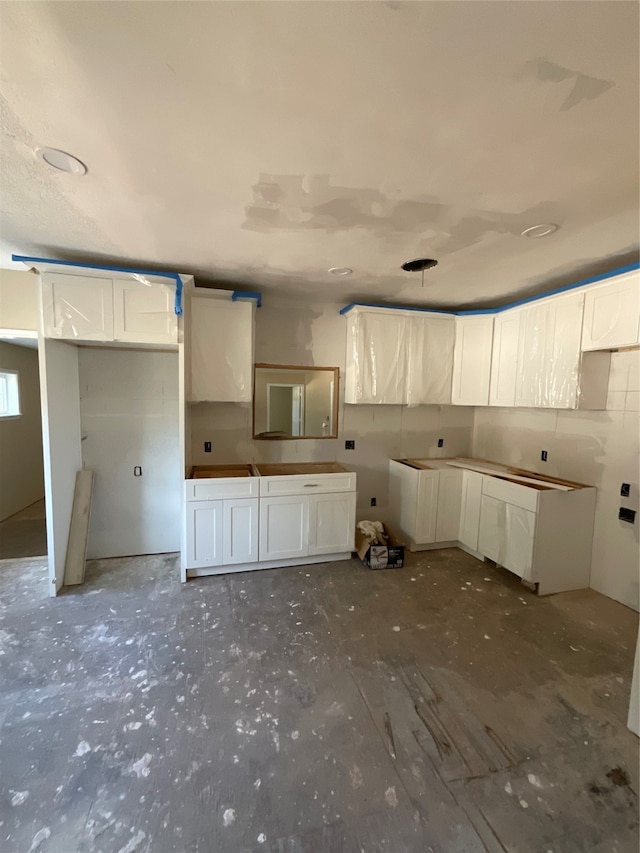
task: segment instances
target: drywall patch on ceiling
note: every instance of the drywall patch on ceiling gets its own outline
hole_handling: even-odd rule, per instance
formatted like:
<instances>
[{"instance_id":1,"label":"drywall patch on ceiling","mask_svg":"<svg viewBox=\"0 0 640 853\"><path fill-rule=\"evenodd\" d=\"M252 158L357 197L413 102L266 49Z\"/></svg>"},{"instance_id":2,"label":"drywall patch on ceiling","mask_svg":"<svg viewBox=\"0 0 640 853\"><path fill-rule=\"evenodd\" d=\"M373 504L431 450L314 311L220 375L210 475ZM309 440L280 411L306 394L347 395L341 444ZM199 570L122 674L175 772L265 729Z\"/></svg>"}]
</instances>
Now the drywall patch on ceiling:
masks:
<instances>
[{"instance_id":1,"label":"drywall patch on ceiling","mask_svg":"<svg viewBox=\"0 0 640 853\"><path fill-rule=\"evenodd\" d=\"M532 224L543 221L561 220L563 217L557 205L550 201L544 201L521 212L514 213L501 211L474 211L449 225L441 228L442 234L428 237L418 243L418 254L434 252L440 255L447 255L470 247L481 242L492 235L507 235L520 236L521 232Z\"/></svg>"},{"instance_id":2,"label":"drywall patch on ceiling","mask_svg":"<svg viewBox=\"0 0 640 853\"><path fill-rule=\"evenodd\" d=\"M525 228L542 221L561 221L562 213L552 201L543 201L532 207L519 212L487 210L472 210L461 219L457 209L427 196L411 199L393 200L377 189L333 186L328 175L281 175L261 174L259 181L253 187L253 203L245 208L246 218L242 228L261 232L277 230L293 231L322 229L329 233L359 228L367 230L379 237L392 238L396 235L417 234L421 239L417 246L417 254L452 253L479 243L489 234L520 234Z\"/></svg>"},{"instance_id":3,"label":"drywall patch on ceiling","mask_svg":"<svg viewBox=\"0 0 640 853\"><path fill-rule=\"evenodd\" d=\"M602 95L616 85L614 82L598 78L578 72L540 57L529 61L525 64L525 72L527 76L533 76L541 83L562 83L567 80L573 79L574 85L560 107L560 111L566 111L586 100L592 100Z\"/></svg>"},{"instance_id":4,"label":"drywall patch on ceiling","mask_svg":"<svg viewBox=\"0 0 640 853\"><path fill-rule=\"evenodd\" d=\"M245 208L246 218L242 228L254 231L322 229L331 232L360 228L367 229L379 234L417 232L440 220L446 209L445 205L427 197L410 200L393 201L377 189L333 186L328 175L272 175L263 173L252 188L253 202Z\"/></svg>"}]
</instances>

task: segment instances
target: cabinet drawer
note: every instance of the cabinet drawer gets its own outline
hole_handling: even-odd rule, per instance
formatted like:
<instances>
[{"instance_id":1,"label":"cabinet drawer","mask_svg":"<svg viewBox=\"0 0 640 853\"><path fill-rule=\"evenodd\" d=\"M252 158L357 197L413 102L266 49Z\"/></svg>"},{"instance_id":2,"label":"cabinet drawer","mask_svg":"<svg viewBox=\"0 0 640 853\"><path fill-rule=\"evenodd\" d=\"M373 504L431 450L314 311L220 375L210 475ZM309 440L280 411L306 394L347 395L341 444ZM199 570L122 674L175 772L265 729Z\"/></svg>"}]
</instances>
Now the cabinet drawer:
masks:
<instances>
[{"instance_id":1,"label":"cabinet drawer","mask_svg":"<svg viewBox=\"0 0 640 853\"><path fill-rule=\"evenodd\" d=\"M325 492L344 492L355 491L356 485L356 473L346 473L336 474L301 475L265 477L260 477L260 496L271 496L320 493Z\"/></svg>"},{"instance_id":2,"label":"cabinet drawer","mask_svg":"<svg viewBox=\"0 0 640 853\"><path fill-rule=\"evenodd\" d=\"M505 502L534 512L537 510L538 490L516 483L485 475L483 479L483 485L482 492L483 494Z\"/></svg>"},{"instance_id":3,"label":"cabinet drawer","mask_svg":"<svg viewBox=\"0 0 640 853\"><path fill-rule=\"evenodd\" d=\"M185 501L226 499L231 498L242 498L259 497L259 483L257 478L244 477L242 478L226 478L190 480L185 480Z\"/></svg>"}]
</instances>

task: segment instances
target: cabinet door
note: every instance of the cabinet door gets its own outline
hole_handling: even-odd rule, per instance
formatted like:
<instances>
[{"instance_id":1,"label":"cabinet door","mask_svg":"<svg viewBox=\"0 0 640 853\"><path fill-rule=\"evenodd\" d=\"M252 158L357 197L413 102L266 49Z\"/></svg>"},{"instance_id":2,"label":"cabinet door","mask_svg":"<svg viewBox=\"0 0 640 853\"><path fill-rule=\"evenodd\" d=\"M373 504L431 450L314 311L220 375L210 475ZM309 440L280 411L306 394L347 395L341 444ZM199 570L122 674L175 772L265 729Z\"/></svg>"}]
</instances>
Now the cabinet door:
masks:
<instances>
[{"instance_id":1,"label":"cabinet door","mask_svg":"<svg viewBox=\"0 0 640 853\"><path fill-rule=\"evenodd\" d=\"M195 501L186 503L186 532L187 568L204 568L223 564L223 501Z\"/></svg>"},{"instance_id":2,"label":"cabinet door","mask_svg":"<svg viewBox=\"0 0 640 853\"><path fill-rule=\"evenodd\" d=\"M474 551L478 551L478 541L482 492L482 473L464 470L462 474L462 489L459 532L458 537L459 541L467 547Z\"/></svg>"},{"instance_id":3,"label":"cabinet door","mask_svg":"<svg viewBox=\"0 0 640 853\"><path fill-rule=\"evenodd\" d=\"M406 401L409 405L432 404L447 404L451 402L451 392L455 330L455 322L452 316L417 315L407 319L408 337L406 384Z\"/></svg>"},{"instance_id":4,"label":"cabinet door","mask_svg":"<svg viewBox=\"0 0 640 853\"><path fill-rule=\"evenodd\" d=\"M437 506L439 470L421 470L419 474L416 507L415 544L428 544L436 541Z\"/></svg>"},{"instance_id":5,"label":"cabinet door","mask_svg":"<svg viewBox=\"0 0 640 853\"><path fill-rule=\"evenodd\" d=\"M355 328L355 351L353 355L356 361L355 382L355 394L356 402L364 404L406 404L406 359L408 328L408 319L404 316L371 312L364 312L358 316Z\"/></svg>"},{"instance_id":6,"label":"cabinet door","mask_svg":"<svg viewBox=\"0 0 640 853\"><path fill-rule=\"evenodd\" d=\"M516 388L518 373L518 358L520 347L520 332L521 310L511 310L497 315L494 320L494 330L492 352L490 390L490 405L497 406L515 406Z\"/></svg>"},{"instance_id":7,"label":"cabinet door","mask_svg":"<svg viewBox=\"0 0 640 853\"><path fill-rule=\"evenodd\" d=\"M175 289L173 285L147 281L115 279L113 283L114 325L114 338L119 341L162 344L177 343L177 318L174 311Z\"/></svg>"},{"instance_id":8,"label":"cabinet door","mask_svg":"<svg viewBox=\"0 0 640 853\"><path fill-rule=\"evenodd\" d=\"M485 315L455 317L455 340L452 394L452 403L458 405L480 406L489 404L489 396L494 317Z\"/></svg>"},{"instance_id":9,"label":"cabinet door","mask_svg":"<svg viewBox=\"0 0 640 853\"><path fill-rule=\"evenodd\" d=\"M45 337L81 341L113 341L113 286L112 279L95 277L45 273L42 277L41 289L43 316L43 332Z\"/></svg>"},{"instance_id":10,"label":"cabinet door","mask_svg":"<svg viewBox=\"0 0 640 853\"><path fill-rule=\"evenodd\" d=\"M439 470L437 505L436 542L457 541L459 532L462 479L462 471L454 469L450 470Z\"/></svg>"},{"instance_id":11,"label":"cabinet door","mask_svg":"<svg viewBox=\"0 0 640 853\"><path fill-rule=\"evenodd\" d=\"M520 577L526 580L534 580L531 576L536 517L535 513L511 504L505 504L505 536L503 565Z\"/></svg>"},{"instance_id":12,"label":"cabinet door","mask_svg":"<svg viewBox=\"0 0 640 853\"><path fill-rule=\"evenodd\" d=\"M259 546L259 560L263 561L285 559L308 556L308 534L309 498L305 496L289 496L285 497L260 498Z\"/></svg>"},{"instance_id":13,"label":"cabinet door","mask_svg":"<svg viewBox=\"0 0 640 853\"><path fill-rule=\"evenodd\" d=\"M252 401L253 381L253 328L254 308L252 303L205 297L193 297L191 301L190 360L191 402L248 402Z\"/></svg>"},{"instance_id":14,"label":"cabinet door","mask_svg":"<svg viewBox=\"0 0 640 853\"><path fill-rule=\"evenodd\" d=\"M576 408L578 404L580 369L580 351L584 303L584 293L570 293L555 297L550 301L548 319L549 333L542 388L542 398L538 404L544 407L561 408Z\"/></svg>"},{"instance_id":15,"label":"cabinet door","mask_svg":"<svg viewBox=\"0 0 640 853\"><path fill-rule=\"evenodd\" d=\"M225 500L223 508L223 565L258 562L258 527L259 499L247 499Z\"/></svg>"},{"instance_id":16,"label":"cabinet door","mask_svg":"<svg viewBox=\"0 0 640 853\"><path fill-rule=\"evenodd\" d=\"M639 339L640 313L640 271L633 271L600 285L594 285L586 290L585 299L582 345L582 350L610 349L635 344Z\"/></svg>"},{"instance_id":17,"label":"cabinet door","mask_svg":"<svg viewBox=\"0 0 640 853\"><path fill-rule=\"evenodd\" d=\"M309 555L326 554L341 552L350 552L354 550L356 493L329 494L309 495Z\"/></svg>"},{"instance_id":18,"label":"cabinet door","mask_svg":"<svg viewBox=\"0 0 640 853\"><path fill-rule=\"evenodd\" d=\"M519 347L517 376L515 390L515 406L534 407L541 406L545 397L545 382L552 331L550 302L534 302L520 310L520 343Z\"/></svg>"},{"instance_id":19,"label":"cabinet door","mask_svg":"<svg viewBox=\"0 0 640 853\"><path fill-rule=\"evenodd\" d=\"M479 527L478 546L479 553L493 560L500 565L504 564L506 536L506 503L497 499L483 495L481 501L480 523Z\"/></svg>"}]
</instances>

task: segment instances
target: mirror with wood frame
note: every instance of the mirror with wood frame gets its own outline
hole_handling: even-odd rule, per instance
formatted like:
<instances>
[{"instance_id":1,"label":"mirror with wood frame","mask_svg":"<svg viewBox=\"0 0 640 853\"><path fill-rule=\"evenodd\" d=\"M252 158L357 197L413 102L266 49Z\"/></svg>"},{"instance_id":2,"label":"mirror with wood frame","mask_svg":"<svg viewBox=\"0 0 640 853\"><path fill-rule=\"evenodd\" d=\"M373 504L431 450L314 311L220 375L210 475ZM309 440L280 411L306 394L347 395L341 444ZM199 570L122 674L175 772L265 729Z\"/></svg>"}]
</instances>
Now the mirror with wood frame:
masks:
<instances>
[{"instance_id":1,"label":"mirror with wood frame","mask_svg":"<svg viewBox=\"0 0 640 853\"><path fill-rule=\"evenodd\" d=\"M254 367L253 421L253 439L275 440L338 438L338 411L339 367L309 367L258 363Z\"/></svg>"}]
</instances>

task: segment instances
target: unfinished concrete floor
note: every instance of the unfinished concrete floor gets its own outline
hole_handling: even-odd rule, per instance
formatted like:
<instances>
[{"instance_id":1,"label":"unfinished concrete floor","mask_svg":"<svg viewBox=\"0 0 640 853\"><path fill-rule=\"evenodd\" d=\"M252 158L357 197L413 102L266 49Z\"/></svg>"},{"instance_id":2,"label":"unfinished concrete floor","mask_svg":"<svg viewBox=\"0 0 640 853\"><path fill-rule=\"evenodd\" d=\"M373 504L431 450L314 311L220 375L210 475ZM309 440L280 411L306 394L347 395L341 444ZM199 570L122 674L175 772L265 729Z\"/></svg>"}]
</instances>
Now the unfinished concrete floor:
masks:
<instances>
[{"instance_id":1,"label":"unfinished concrete floor","mask_svg":"<svg viewBox=\"0 0 640 853\"><path fill-rule=\"evenodd\" d=\"M515 851L519 853L638 853L638 740L625 726L638 619L635 613L591 591L538 599L513 576L452 549L410 556L403 570L370 572L355 561L206 578L179 585L174 557L119 559L90 564L86 585L49 600L43 561L17 564L2 573L1 817L0 848L4 853L112 853L184 851L309 853Z\"/></svg>"},{"instance_id":2,"label":"unfinished concrete floor","mask_svg":"<svg viewBox=\"0 0 640 853\"><path fill-rule=\"evenodd\" d=\"M47 554L45 503L44 498L0 522L0 560L41 556Z\"/></svg>"}]
</instances>

